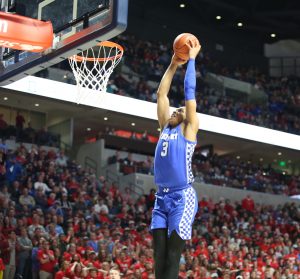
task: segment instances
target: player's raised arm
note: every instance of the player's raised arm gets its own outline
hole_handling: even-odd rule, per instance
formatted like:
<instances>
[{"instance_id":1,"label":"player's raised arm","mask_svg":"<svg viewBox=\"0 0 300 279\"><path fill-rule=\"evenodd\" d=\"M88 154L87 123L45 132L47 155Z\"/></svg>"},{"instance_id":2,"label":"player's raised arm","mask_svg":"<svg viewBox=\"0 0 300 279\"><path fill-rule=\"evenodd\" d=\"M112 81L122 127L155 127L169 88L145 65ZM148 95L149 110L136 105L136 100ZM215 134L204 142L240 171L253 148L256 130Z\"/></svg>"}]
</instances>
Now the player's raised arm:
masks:
<instances>
[{"instance_id":1,"label":"player's raised arm","mask_svg":"<svg viewBox=\"0 0 300 279\"><path fill-rule=\"evenodd\" d=\"M189 48L189 59L185 76L184 86L185 96L186 116L186 120L191 127L193 131L197 132L199 123L198 124L198 119L196 111L196 107L197 107L195 94L196 88L196 76L195 63L195 59L199 52L201 48L201 46L198 42L194 41L190 41L186 44Z\"/></svg>"},{"instance_id":2,"label":"player's raised arm","mask_svg":"<svg viewBox=\"0 0 300 279\"><path fill-rule=\"evenodd\" d=\"M168 94L171 86L172 80L178 66L185 63L186 62L182 60L173 55L171 62L163 76L158 88L157 95L157 114L159 123L161 130L165 126L167 122L170 117L169 107L169 101Z\"/></svg>"}]
</instances>

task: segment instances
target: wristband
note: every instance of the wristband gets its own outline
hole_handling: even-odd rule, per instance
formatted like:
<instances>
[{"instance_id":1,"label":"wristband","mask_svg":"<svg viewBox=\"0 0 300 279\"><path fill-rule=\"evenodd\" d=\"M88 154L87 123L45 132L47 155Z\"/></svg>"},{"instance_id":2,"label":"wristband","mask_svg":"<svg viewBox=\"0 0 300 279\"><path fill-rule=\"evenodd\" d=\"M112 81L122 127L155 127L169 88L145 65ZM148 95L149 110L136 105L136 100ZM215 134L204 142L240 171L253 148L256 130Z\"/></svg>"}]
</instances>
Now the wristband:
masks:
<instances>
[{"instance_id":1,"label":"wristband","mask_svg":"<svg viewBox=\"0 0 300 279\"><path fill-rule=\"evenodd\" d=\"M189 100L193 100L195 99L196 81L195 61L195 60L196 59L189 59L185 76L184 85L185 100L187 101Z\"/></svg>"}]
</instances>

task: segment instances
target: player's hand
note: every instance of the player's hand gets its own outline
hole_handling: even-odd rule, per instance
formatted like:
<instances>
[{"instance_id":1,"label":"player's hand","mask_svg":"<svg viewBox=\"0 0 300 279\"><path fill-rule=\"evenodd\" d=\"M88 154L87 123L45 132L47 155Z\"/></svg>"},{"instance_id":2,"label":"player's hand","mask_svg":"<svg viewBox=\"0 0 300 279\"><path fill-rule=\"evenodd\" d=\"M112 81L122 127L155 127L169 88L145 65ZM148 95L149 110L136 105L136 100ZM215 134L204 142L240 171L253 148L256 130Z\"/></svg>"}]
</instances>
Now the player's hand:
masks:
<instances>
[{"instance_id":1,"label":"player's hand","mask_svg":"<svg viewBox=\"0 0 300 279\"><path fill-rule=\"evenodd\" d=\"M186 63L187 61L182 59L178 57L174 54L173 54L171 62L171 64L178 65L176 66L181 65L182 65Z\"/></svg>"},{"instance_id":2,"label":"player's hand","mask_svg":"<svg viewBox=\"0 0 300 279\"><path fill-rule=\"evenodd\" d=\"M199 52L200 52L201 48L200 42L196 41L189 40L186 44L189 49L189 56L191 59L195 59Z\"/></svg>"}]
</instances>

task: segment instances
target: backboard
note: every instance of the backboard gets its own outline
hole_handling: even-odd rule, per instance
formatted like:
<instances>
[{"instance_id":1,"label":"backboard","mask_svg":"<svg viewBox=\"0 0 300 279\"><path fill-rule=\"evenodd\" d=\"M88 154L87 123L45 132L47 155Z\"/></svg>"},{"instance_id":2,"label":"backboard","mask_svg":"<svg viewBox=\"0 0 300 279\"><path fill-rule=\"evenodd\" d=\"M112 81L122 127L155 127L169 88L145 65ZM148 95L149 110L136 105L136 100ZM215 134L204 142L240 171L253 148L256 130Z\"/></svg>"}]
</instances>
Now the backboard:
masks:
<instances>
[{"instance_id":1,"label":"backboard","mask_svg":"<svg viewBox=\"0 0 300 279\"><path fill-rule=\"evenodd\" d=\"M51 21L53 26L54 34L53 46L45 51L40 53L35 53L2 48L2 64L0 68L0 86L9 84L26 76L31 75L52 65L54 65L71 56L96 45L98 42L111 39L124 31L127 26L128 0L27 0L1 0L1 10L4 11L14 12L20 15L45 21Z\"/></svg>"}]
</instances>

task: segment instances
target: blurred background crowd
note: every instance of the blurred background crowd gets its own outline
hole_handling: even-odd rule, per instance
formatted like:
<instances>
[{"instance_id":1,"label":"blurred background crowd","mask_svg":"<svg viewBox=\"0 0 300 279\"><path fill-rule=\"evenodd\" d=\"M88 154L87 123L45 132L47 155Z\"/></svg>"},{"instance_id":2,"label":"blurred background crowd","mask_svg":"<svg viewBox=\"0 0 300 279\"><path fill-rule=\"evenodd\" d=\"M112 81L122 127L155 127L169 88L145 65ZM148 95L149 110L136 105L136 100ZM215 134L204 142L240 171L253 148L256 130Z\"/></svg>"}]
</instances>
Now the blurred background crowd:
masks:
<instances>
[{"instance_id":1,"label":"blurred background crowd","mask_svg":"<svg viewBox=\"0 0 300 279\"><path fill-rule=\"evenodd\" d=\"M197 66L197 108L198 112L274 129L296 134L300 133L299 111L300 103L300 91L299 87L300 81L298 77L294 76L289 76L278 78L269 77L267 74L262 73L256 68L247 68L237 65L235 69L230 69L224 65L220 65L217 60L210 56L209 52L201 52ZM172 51L172 45L165 44L158 42L147 41L139 39L132 35L122 35L118 37L117 42L124 46L126 50L126 54L124 58L124 62L127 67L126 71L120 71L115 74L108 87L108 92L124 95L152 102L156 102L156 97L157 83L163 75L165 69L170 62ZM226 94L226 90L217 89L213 87L206 81L205 77L210 72L216 74L251 83L257 89L261 90L267 98L263 101L257 102L247 102L247 100L241 100L229 94ZM182 81L186 70L183 66L174 76L172 88L170 92L171 104L176 107L182 105L183 99L183 85Z\"/></svg>"},{"instance_id":2,"label":"blurred background crowd","mask_svg":"<svg viewBox=\"0 0 300 279\"><path fill-rule=\"evenodd\" d=\"M154 278L153 263L152 237L149 227L155 194L154 188L147 194L134 198L128 188L122 193L115 181L107 181L104 176L98 177L90 170L85 170L74 161L68 159L63 150L56 152L33 146L30 150L21 145L15 152L2 150L0 164L0 248L1 270L4 274L4 278L41 278L118 278L116 274L120 274L121 278ZM180 261L180 278L299 278L300 274L299 207L292 203L279 206L256 205L249 194L245 199L235 203L221 197L219 201L213 202L210 197L201 196L191 241L187 245ZM215 157L212 161L200 163L202 172L225 163ZM245 184L251 177L243 174ZM239 172L245 171L242 164Z\"/></svg>"}]
</instances>

